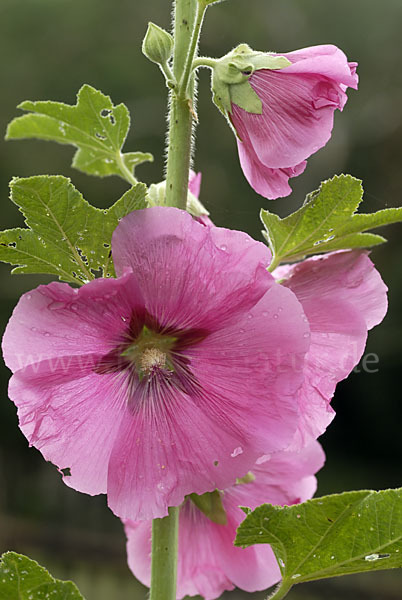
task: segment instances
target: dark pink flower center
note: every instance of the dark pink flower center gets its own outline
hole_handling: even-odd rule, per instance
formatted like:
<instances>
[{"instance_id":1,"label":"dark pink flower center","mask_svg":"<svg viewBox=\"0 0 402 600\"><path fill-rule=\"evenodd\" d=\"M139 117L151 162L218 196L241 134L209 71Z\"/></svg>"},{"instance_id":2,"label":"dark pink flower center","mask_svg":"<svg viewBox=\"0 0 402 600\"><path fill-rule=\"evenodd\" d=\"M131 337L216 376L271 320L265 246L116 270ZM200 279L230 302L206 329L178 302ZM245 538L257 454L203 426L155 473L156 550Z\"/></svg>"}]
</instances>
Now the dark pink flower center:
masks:
<instances>
[{"instance_id":1,"label":"dark pink flower center","mask_svg":"<svg viewBox=\"0 0 402 600\"><path fill-rule=\"evenodd\" d=\"M140 389L142 393L154 393L156 387L167 385L188 394L194 395L200 392L200 387L191 367L190 349L202 341L209 333L200 329L179 329L175 327L161 326L155 318L146 312L137 310L133 312L127 329L115 343L113 349L99 360L94 370L99 374L126 372L128 376L128 385L130 396L135 396Z\"/></svg>"}]
</instances>

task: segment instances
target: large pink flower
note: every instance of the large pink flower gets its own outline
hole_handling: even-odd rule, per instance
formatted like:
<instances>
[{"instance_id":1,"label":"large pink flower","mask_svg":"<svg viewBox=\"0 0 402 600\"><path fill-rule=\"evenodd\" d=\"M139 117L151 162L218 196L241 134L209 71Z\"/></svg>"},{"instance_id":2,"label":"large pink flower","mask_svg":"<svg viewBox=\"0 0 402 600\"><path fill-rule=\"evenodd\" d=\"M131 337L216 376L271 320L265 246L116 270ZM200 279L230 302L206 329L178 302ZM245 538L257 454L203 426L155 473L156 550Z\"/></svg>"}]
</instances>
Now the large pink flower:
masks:
<instances>
[{"instance_id":1,"label":"large pink flower","mask_svg":"<svg viewBox=\"0 0 402 600\"><path fill-rule=\"evenodd\" d=\"M300 447L321 435L333 418L334 412L330 404L337 383L347 377L360 360L364 351L368 331L381 322L387 312L387 288L368 256L368 251L357 250L353 251L338 252L310 258L300 263L277 268L273 274L284 286L293 291L303 307L310 326L311 334L311 342L304 366L304 381L298 393L298 401L301 419L292 447Z\"/></svg>"},{"instance_id":2,"label":"large pink flower","mask_svg":"<svg viewBox=\"0 0 402 600\"><path fill-rule=\"evenodd\" d=\"M346 91L348 87L357 88L356 63L349 63L344 53L334 45L322 45L282 54L293 64L280 70L257 69L249 78L249 82L262 101L263 110L262 114L251 114L233 103L231 118L239 137L238 144L240 163L247 179L256 192L269 199L286 196L292 192L287 180L302 173L306 166L306 159L326 144L330 137L332 129L335 109L342 110L347 100Z\"/></svg>"},{"instance_id":3,"label":"large pink flower","mask_svg":"<svg viewBox=\"0 0 402 600\"><path fill-rule=\"evenodd\" d=\"M246 516L239 506L256 507L267 502L278 505L290 505L304 501L314 494L316 487L315 474L324 464L324 454L318 442L313 442L300 453L282 452L273 455L265 462L256 466L251 470L256 479L247 483L239 483L227 489L221 494L223 506L227 516L227 525L221 525L211 522L188 498L180 509L178 570L177 581L177 599L199 594L206 600L218 598L225 590L231 590L236 586L249 592L266 589L280 580L280 570L270 546L263 545L242 549L233 546L237 528ZM127 541L128 564L134 575L145 585L150 586L151 521L133 522L129 520L125 522Z\"/></svg>"},{"instance_id":4,"label":"large pink flower","mask_svg":"<svg viewBox=\"0 0 402 600\"><path fill-rule=\"evenodd\" d=\"M143 519L166 516L168 506L179 505L186 494L227 488L250 469L259 456L287 448L296 433L300 418L296 395L303 378L303 359L309 347L309 325L295 293L280 284L265 270L271 258L266 247L243 233L199 224L188 214L173 208L155 207L132 213L122 220L113 235L112 250L118 279L97 279L78 289L54 281L22 296L7 327L3 342L5 361L14 374L10 383L10 396L18 408L20 426L29 441L64 472L64 481L74 489L91 494L107 493L109 506L120 517Z\"/></svg>"}]
</instances>

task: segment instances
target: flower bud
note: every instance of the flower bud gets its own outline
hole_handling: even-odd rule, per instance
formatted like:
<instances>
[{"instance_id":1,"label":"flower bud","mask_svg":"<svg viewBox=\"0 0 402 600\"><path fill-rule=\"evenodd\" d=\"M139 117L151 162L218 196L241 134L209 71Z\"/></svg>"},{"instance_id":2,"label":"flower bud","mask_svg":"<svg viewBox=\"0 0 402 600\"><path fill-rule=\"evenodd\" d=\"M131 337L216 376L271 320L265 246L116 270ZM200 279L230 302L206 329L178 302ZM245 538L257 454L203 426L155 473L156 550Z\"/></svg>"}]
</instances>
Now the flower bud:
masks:
<instances>
[{"instance_id":1,"label":"flower bud","mask_svg":"<svg viewBox=\"0 0 402 600\"><path fill-rule=\"evenodd\" d=\"M165 64L169 59L172 56L174 43L173 38L168 32L151 22L149 22L147 31L143 40L142 49L143 54L151 61L158 64Z\"/></svg>"}]
</instances>

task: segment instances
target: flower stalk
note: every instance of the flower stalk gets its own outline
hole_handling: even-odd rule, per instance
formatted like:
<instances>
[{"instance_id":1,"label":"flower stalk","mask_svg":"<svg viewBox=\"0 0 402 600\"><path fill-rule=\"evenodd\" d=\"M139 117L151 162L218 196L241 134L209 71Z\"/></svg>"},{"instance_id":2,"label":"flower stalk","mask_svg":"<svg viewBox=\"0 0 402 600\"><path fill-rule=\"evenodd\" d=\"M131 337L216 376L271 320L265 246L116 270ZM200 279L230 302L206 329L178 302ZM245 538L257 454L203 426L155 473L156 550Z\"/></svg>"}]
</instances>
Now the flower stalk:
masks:
<instances>
[{"instance_id":1,"label":"flower stalk","mask_svg":"<svg viewBox=\"0 0 402 600\"><path fill-rule=\"evenodd\" d=\"M150 600L175 600L176 596L177 563L178 545L178 533L179 507L169 508L169 515L161 519L154 519L152 525L152 550L151 577Z\"/></svg>"},{"instance_id":2,"label":"flower stalk","mask_svg":"<svg viewBox=\"0 0 402 600\"><path fill-rule=\"evenodd\" d=\"M192 73L192 64L197 51L199 37L206 6L196 0L176 0L174 16L174 45L173 74L178 84L170 93L170 110L168 139L166 185L166 204L186 210L189 172L190 167L193 123L194 114L194 95L195 79Z\"/></svg>"}]
</instances>

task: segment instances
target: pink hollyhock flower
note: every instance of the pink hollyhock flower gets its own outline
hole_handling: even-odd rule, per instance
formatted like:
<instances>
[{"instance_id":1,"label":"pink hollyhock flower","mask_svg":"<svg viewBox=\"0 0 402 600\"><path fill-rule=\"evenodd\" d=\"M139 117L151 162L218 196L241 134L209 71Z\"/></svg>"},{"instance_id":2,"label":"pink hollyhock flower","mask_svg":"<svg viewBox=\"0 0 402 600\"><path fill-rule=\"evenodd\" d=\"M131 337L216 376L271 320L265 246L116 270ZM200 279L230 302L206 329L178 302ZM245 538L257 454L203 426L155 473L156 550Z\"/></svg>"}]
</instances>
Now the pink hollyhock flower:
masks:
<instances>
[{"instance_id":1,"label":"pink hollyhock flower","mask_svg":"<svg viewBox=\"0 0 402 600\"><path fill-rule=\"evenodd\" d=\"M330 403L337 383L347 377L360 360L363 354L369 330L381 322L387 312L387 288L368 256L368 251L355 250L339 252L313 257L296 264L283 266L276 269L274 275L284 286L293 291L300 302L308 320L311 332L311 342L304 368L304 381L298 393L298 401L301 418L293 446L300 447L321 435L335 415Z\"/></svg>"},{"instance_id":2,"label":"pink hollyhock flower","mask_svg":"<svg viewBox=\"0 0 402 600\"><path fill-rule=\"evenodd\" d=\"M128 214L119 224L111 240L117 279L97 279L77 289L56 281L22 295L4 334L3 350L6 363L13 372L8 393L18 408L20 427L31 444L64 472L64 482L75 489L92 495L107 492L109 507L121 518L146 519L165 516L169 506L179 505L187 494L226 488L248 472L259 456L286 448L294 437L300 418L295 395L303 380L303 358L309 347L309 326L301 306L292 290L277 284L266 268L271 258L267 247L243 233L199 224L187 213L174 208L154 207Z\"/></svg>"},{"instance_id":3,"label":"pink hollyhock flower","mask_svg":"<svg viewBox=\"0 0 402 600\"><path fill-rule=\"evenodd\" d=\"M335 109L342 110L347 100L346 91L348 87L357 89L358 79L356 72L357 63L349 63L344 53L334 45L320 45L282 54L293 64L278 70L259 69L254 72L248 81L261 100L263 110L262 114L252 114L232 103L231 120L240 138L237 142L241 166L247 179L256 192L269 199L286 196L292 192L287 180L302 173L306 166L306 159L327 143L331 135Z\"/></svg>"},{"instance_id":4,"label":"pink hollyhock flower","mask_svg":"<svg viewBox=\"0 0 402 600\"><path fill-rule=\"evenodd\" d=\"M314 442L299 453L282 452L273 455L262 464L256 464L252 470L255 480L247 483L238 483L221 493L222 503L227 515L227 525L220 525L209 520L191 500L187 499L180 509L177 587L177 599L199 594L206 600L218 598L226 590L232 590L236 586L249 592L264 590L278 582L282 576L270 545L259 545L244 549L233 546L236 530L246 516L239 506L247 506L253 509L266 502L278 505L290 505L310 499L316 490L316 479L314 475L324 464L324 454L318 442ZM145 585L150 586L151 548L151 521L135 522L127 520L126 525L128 564L135 577Z\"/></svg>"}]
</instances>

